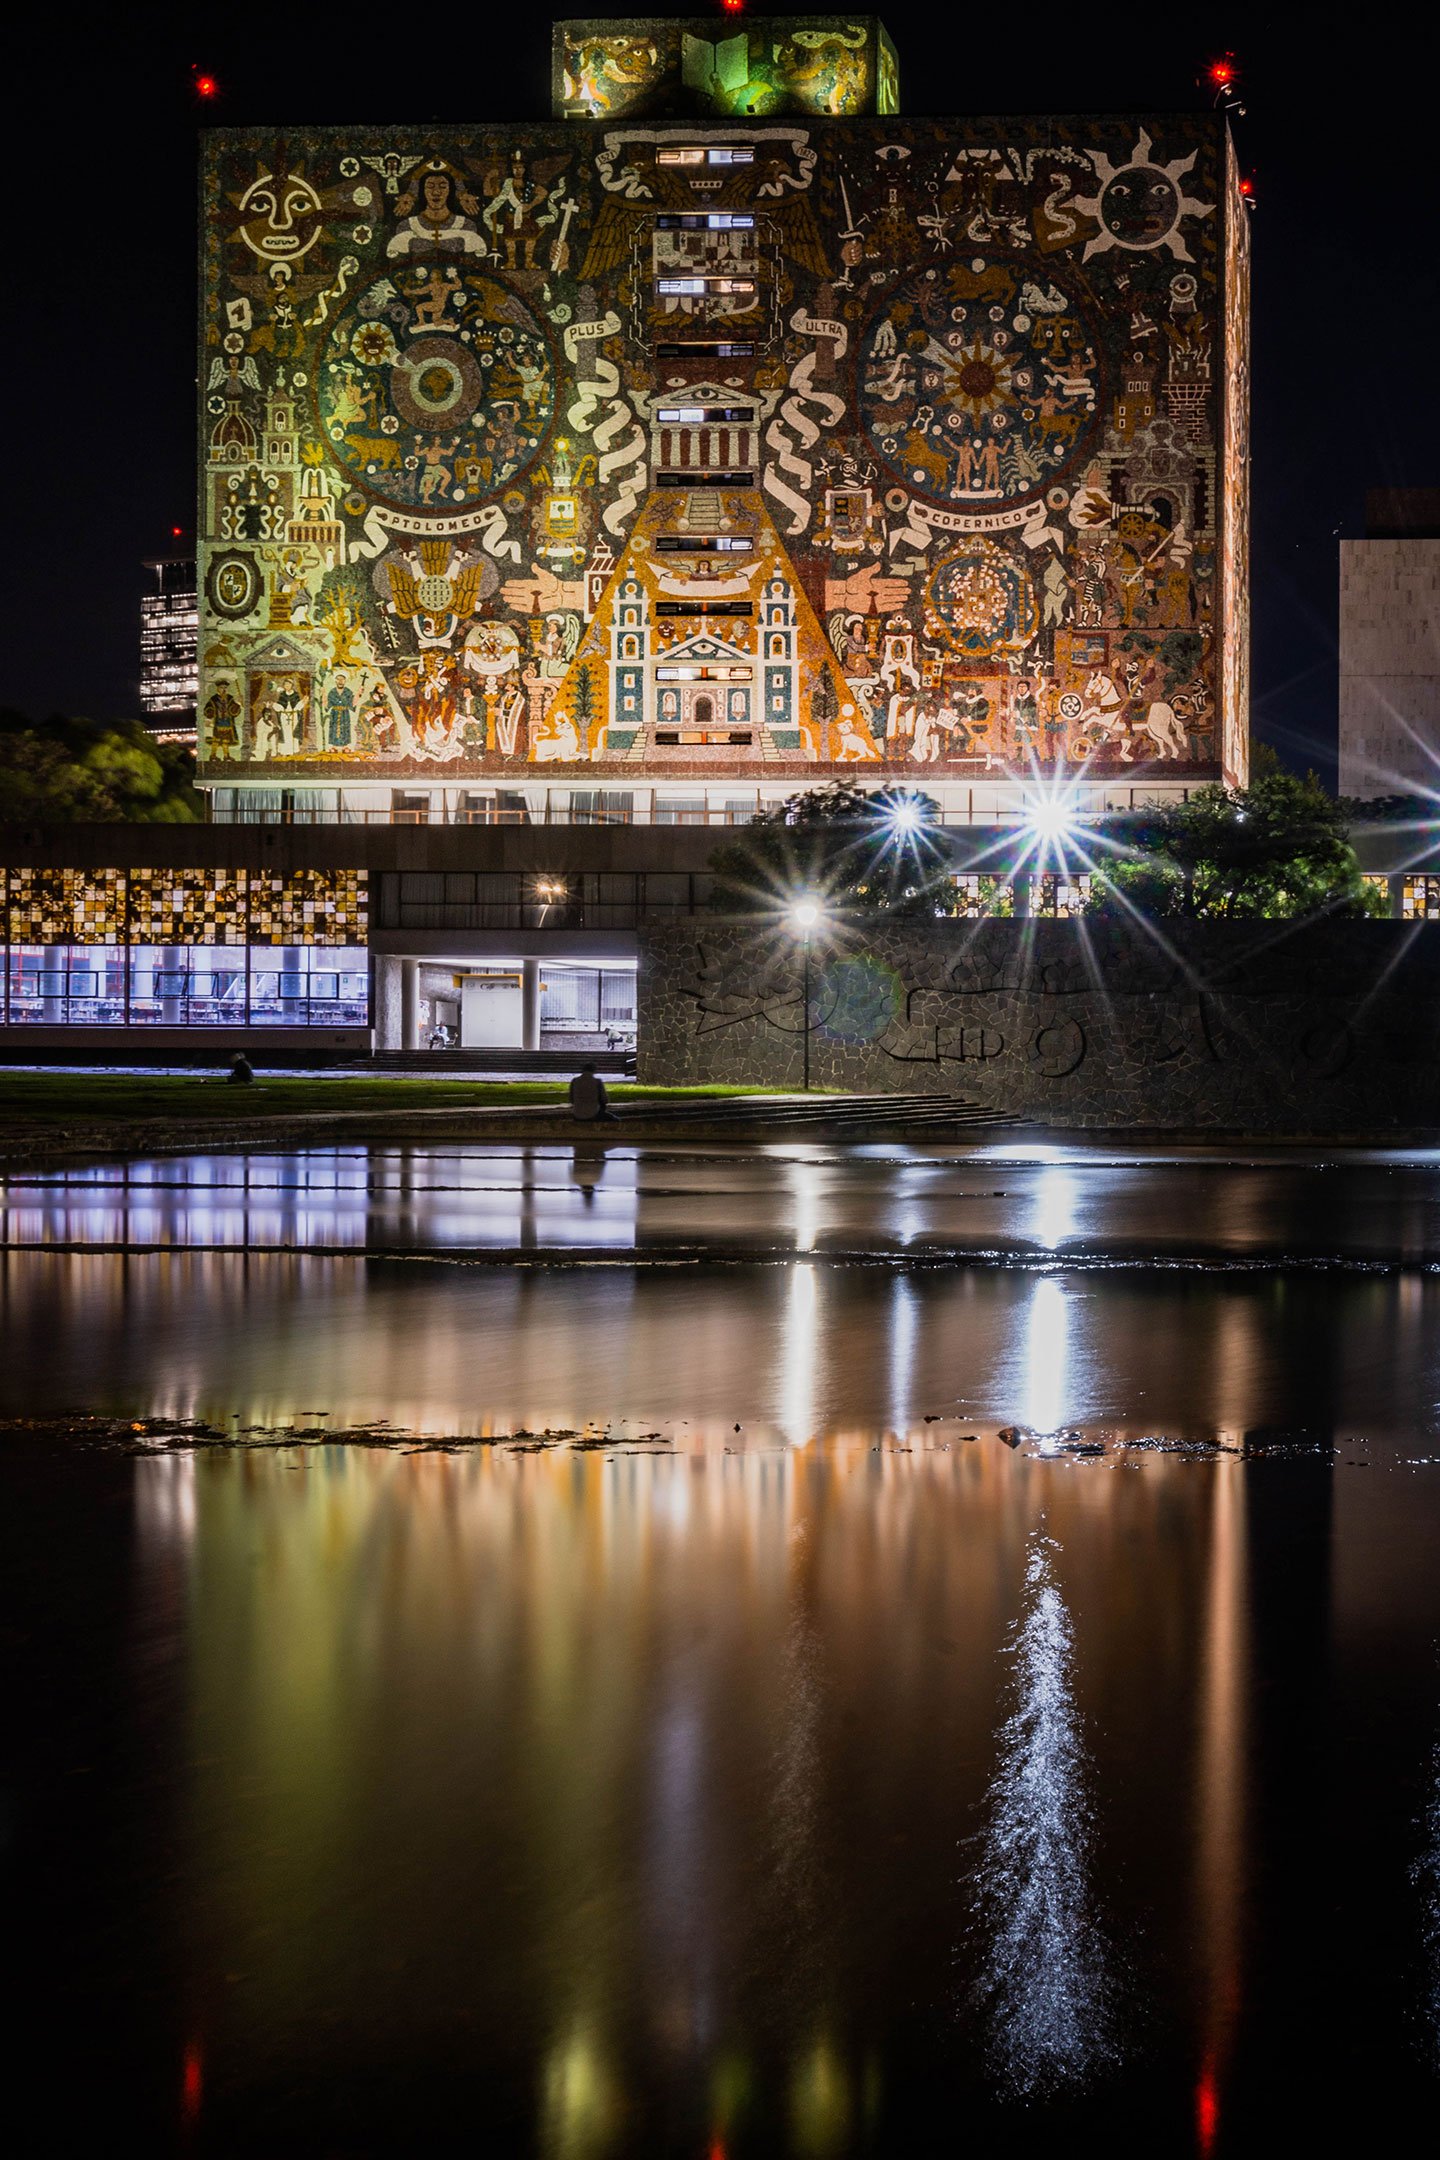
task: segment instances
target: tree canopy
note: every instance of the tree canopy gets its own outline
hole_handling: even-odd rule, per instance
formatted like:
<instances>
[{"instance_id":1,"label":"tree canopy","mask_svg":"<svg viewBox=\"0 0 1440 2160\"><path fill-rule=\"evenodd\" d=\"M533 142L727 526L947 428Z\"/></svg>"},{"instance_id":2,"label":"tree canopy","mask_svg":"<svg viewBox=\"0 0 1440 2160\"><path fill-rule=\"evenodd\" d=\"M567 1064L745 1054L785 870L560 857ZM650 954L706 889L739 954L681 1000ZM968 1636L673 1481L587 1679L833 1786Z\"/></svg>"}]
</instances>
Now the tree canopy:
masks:
<instances>
[{"instance_id":1,"label":"tree canopy","mask_svg":"<svg viewBox=\"0 0 1440 2160\"><path fill-rule=\"evenodd\" d=\"M1088 911L1102 913L1134 909L1149 916L1233 920L1263 917L1291 919L1327 914L1358 916L1386 914L1385 897L1365 882L1347 832L1345 807L1326 793L1313 772L1301 780L1261 750L1252 783L1242 790L1213 784L1195 791L1187 801L1137 812L1106 825L1107 838L1124 853L1094 852L1096 869Z\"/></svg>"},{"instance_id":2,"label":"tree canopy","mask_svg":"<svg viewBox=\"0 0 1440 2160\"><path fill-rule=\"evenodd\" d=\"M939 806L925 794L896 787L873 793L836 781L824 787L799 792L759 814L738 836L711 853L712 904L724 913L773 913L806 897L840 913L930 916L952 912L954 903L949 854L939 829Z\"/></svg>"},{"instance_id":3,"label":"tree canopy","mask_svg":"<svg viewBox=\"0 0 1440 2160\"><path fill-rule=\"evenodd\" d=\"M54 716L36 724L13 710L0 709L0 823L138 822L183 823L204 821L204 802L194 786L195 755L185 746L158 742L138 720L101 721Z\"/></svg>"}]
</instances>

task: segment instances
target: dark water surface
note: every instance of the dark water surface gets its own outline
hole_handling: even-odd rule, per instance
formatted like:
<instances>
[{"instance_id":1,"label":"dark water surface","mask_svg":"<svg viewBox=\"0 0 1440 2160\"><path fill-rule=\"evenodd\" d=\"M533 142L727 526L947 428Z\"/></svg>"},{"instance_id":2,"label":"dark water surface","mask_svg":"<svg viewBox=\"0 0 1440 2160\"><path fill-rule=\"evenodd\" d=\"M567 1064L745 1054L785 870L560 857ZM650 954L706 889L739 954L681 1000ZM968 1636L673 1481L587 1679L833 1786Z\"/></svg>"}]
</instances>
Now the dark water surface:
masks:
<instances>
[{"instance_id":1,"label":"dark water surface","mask_svg":"<svg viewBox=\"0 0 1440 2160\"><path fill-rule=\"evenodd\" d=\"M1422 1158L789 1150L761 1153L406 1150L191 1159L11 1181L0 1217L0 1647L7 1706L0 1799L10 1978L8 2106L32 2125L13 2150L339 2155L732 2156L1056 2152L1096 2137L1113 2153L1229 2154L1393 2141L1440 2100L1440 1281L1440 1162ZM687 1258L711 1234L730 1260Z\"/></svg>"}]
</instances>

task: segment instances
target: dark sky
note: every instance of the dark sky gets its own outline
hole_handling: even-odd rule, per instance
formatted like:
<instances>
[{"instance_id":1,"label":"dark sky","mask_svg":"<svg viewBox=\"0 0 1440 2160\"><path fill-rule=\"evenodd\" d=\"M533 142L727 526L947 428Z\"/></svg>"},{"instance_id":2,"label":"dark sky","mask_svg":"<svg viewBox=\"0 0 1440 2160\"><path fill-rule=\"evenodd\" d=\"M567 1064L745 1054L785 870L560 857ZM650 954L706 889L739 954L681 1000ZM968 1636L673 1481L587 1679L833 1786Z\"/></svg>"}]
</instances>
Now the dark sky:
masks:
<instances>
[{"instance_id":1,"label":"dark sky","mask_svg":"<svg viewBox=\"0 0 1440 2160\"><path fill-rule=\"evenodd\" d=\"M31 712L132 713L142 559L191 545L194 489L195 147L200 124L518 120L548 113L548 9L365 5L318 8L248 6L186 17L138 5L98 32L61 7L29 9L7 82L10 262L1 352L8 473L0 703ZM1334 766L1338 536L1361 534L1368 485L1440 486L1440 280L1436 280L1437 38L1426 11L1374 6L1346 11L1016 4L988 7L888 5L881 12L899 48L905 112L1162 111L1211 101L1198 82L1212 57L1233 48L1248 114L1235 124L1242 165L1254 178L1254 723L1294 763ZM203 109L191 91L192 62L214 73L223 94Z\"/></svg>"}]
</instances>

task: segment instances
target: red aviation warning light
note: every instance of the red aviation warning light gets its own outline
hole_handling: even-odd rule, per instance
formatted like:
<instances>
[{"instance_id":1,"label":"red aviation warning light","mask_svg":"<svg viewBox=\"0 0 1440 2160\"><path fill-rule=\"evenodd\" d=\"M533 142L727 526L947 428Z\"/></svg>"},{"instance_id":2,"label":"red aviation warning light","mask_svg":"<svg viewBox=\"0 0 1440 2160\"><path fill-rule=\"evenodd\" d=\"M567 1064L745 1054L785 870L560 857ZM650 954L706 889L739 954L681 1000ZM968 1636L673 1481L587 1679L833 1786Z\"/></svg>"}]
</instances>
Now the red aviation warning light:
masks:
<instances>
[{"instance_id":1,"label":"red aviation warning light","mask_svg":"<svg viewBox=\"0 0 1440 2160\"><path fill-rule=\"evenodd\" d=\"M737 14L743 11L744 0L721 0L722 11L728 14Z\"/></svg>"},{"instance_id":2,"label":"red aviation warning light","mask_svg":"<svg viewBox=\"0 0 1440 2160\"><path fill-rule=\"evenodd\" d=\"M1226 52L1206 64L1201 81L1214 92L1214 105L1228 114L1243 115L1246 108L1239 101L1238 88L1240 71L1233 52Z\"/></svg>"},{"instance_id":3,"label":"red aviation warning light","mask_svg":"<svg viewBox=\"0 0 1440 2160\"><path fill-rule=\"evenodd\" d=\"M198 64L192 68L192 80L195 93L201 100L210 100L217 96L219 87L216 78L211 74L201 70Z\"/></svg>"}]
</instances>

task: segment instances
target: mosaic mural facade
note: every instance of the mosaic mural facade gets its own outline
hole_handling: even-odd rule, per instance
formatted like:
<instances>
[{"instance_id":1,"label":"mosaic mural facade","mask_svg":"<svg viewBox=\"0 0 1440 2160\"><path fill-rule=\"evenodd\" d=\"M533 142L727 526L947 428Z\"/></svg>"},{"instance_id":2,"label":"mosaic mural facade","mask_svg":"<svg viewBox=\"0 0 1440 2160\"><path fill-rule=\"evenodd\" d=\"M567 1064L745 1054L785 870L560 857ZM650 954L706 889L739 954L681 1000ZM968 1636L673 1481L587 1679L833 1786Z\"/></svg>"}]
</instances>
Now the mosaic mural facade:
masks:
<instances>
[{"instance_id":1,"label":"mosaic mural facade","mask_svg":"<svg viewBox=\"0 0 1440 2160\"><path fill-rule=\"evenodd\" d=\"M894 64L871 18L748 22L728 60L717 56L724 23L558 25L556 121L531 127L218 132L206 140L202 361L202 777L219 785L531 777L821 779L870 767L936 781L1088 759L1097 773L1242 777L1246 742L1246 218L1219 117L930 120L892 118ZM677 117L677 80L698 118Z\"/></svg>"}]
</instances>

